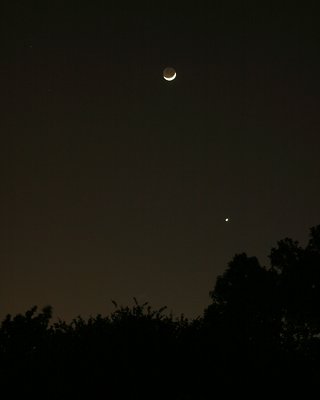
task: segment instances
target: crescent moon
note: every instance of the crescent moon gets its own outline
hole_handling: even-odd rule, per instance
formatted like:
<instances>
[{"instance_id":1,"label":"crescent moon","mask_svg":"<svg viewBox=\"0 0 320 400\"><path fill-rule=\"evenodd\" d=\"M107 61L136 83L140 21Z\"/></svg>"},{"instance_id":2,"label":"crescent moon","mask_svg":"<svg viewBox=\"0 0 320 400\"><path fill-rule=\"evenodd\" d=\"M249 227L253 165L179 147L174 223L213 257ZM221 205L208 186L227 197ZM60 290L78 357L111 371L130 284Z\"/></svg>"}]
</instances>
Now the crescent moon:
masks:
<instances>
[{"instance_id":1,"label":"crescent moon","mask_svg":"<svg viewBox=\"0 0 320 400\"><path fill-rule=\"evenodd\" d=\"M165 77L164 75L164 79L168 81L171 81L175 79L176 77L176 71L172 77Z\"/></svg>"}]
</instances>

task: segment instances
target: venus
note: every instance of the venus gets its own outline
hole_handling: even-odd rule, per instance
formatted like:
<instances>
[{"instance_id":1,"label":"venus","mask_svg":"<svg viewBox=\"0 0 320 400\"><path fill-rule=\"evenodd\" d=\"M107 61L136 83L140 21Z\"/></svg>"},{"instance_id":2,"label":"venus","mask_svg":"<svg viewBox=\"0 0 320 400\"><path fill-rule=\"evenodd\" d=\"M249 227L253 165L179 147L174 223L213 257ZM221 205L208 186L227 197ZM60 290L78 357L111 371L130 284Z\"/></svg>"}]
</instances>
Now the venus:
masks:
<instances>
[{"instance_id":1,"label":"venus","mask_svg":"<svg viewBox=\"0 0 320 400\"><path fill-rule=\"evenodd\" d=\"M171 81L175 79L177 74L176 73L175 69L171 67L168 67L164 69L163 74L164 79L168 81Z\"/></svg>"}]
</instances>

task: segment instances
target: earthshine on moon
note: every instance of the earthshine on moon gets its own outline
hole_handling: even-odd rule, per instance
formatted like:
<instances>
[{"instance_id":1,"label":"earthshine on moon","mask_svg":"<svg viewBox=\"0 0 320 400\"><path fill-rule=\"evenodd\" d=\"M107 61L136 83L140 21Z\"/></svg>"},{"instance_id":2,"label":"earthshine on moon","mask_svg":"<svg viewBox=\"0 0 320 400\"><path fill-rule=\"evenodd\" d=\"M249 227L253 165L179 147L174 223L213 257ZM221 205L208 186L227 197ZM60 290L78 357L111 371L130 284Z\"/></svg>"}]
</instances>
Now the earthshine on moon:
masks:
<instances>
[{"instance_id":1,"label":"earthshine on moon","mask_svg":"<svg viewBox=\"0 0 320 400\"><path fill-rule=\"evenodd\" d=\"M176 73L175 69L171 67L168 67L164 69L163 74L164 79L168 81L171 81L175 79L177 74Z\"/></svg>"}]
</instances>

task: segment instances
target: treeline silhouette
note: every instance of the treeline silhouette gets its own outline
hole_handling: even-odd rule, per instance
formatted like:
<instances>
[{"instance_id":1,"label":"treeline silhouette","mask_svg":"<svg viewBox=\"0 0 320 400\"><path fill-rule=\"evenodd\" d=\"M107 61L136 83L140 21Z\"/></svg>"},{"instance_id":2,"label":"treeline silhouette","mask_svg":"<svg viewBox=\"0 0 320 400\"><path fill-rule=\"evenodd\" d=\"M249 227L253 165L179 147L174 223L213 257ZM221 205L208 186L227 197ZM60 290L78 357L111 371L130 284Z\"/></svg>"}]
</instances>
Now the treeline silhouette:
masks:
<instances>
[{"instance_id":1,"label":"treeline silhouette","mask_svg":"<svg viewBox=\"0 0 320 400\"><path fill-rule=\"evenodd\" d=\"M294 390L300 387L319 389L320 375L320 225L311 229L308 243L305 248L289 238L280 241L270 254L270 266L266 267L260 265L256 257L248 257L245 253L235 255L223 274L218 277L214 288L210 294L211 302L200 317L190 320L183 316L175 317L164 313L166 307L154 311L148 303L141 304L134 298L133 307L118 306L114 300L115 311L108 316L98 315L85 320L79 316L69 323L64 321L52 322L52 308L48 306L39 311L35 306L23 314L9 315L2 321L0 333L0 381L2 393L9 393L11 398L18 394L46 398L53 397L58 398L84 396L91 398L122 399L201 399L214 398L221 388L225 394L235 388L240 393L241 389L259 385L261 390L281 388Z\"/></svg>"}]
</instances>

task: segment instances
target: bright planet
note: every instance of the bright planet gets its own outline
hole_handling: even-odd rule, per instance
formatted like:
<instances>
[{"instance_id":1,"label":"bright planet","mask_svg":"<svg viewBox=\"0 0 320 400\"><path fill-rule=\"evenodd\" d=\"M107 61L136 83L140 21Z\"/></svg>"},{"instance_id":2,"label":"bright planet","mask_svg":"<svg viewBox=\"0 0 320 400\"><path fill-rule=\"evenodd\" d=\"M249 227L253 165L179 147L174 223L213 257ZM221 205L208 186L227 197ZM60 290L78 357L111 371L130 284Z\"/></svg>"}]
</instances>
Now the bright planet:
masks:
<instances>
[{"instance_id":1,"label":"bright planet","mask_svg":"<svg viewBox=\"0 0 320 400\"><path fill-rule=\"evenodd\" d=\"M175 79L177 74L176 73L175 69L171 67L166 67L163 72L163 76L165 80L170 81L174 80Z\"/></svg>"}]
</instances>

